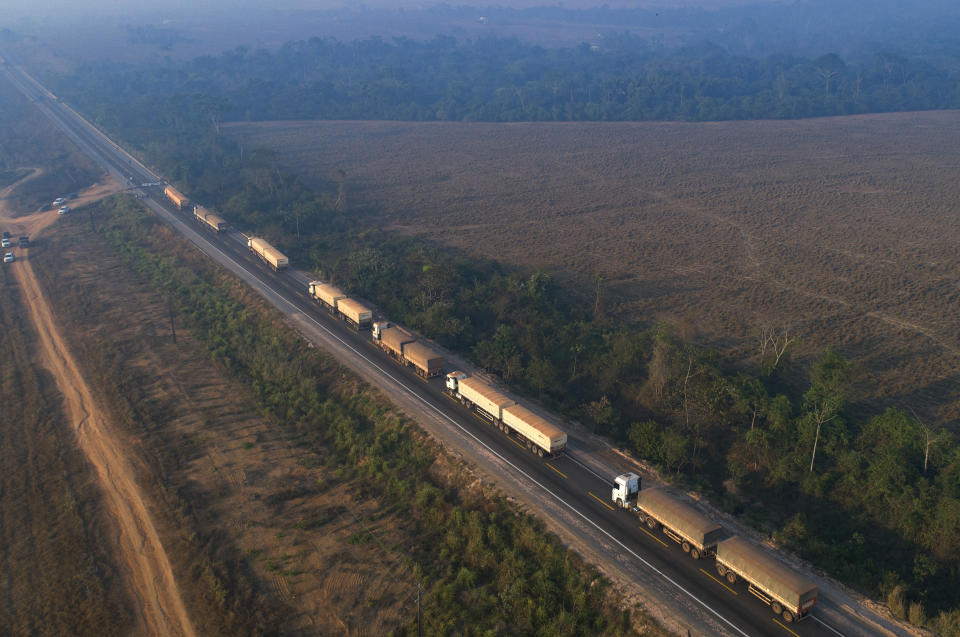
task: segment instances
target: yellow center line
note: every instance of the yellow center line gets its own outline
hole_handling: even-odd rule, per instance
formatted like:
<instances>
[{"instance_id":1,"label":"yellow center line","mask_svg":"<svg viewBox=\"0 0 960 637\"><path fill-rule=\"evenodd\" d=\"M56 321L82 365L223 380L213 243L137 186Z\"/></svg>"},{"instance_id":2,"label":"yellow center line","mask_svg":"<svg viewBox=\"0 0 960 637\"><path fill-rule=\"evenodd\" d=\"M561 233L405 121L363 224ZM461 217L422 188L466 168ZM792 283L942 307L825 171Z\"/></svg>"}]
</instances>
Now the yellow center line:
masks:
<instances>
[{"instance_id":1,"label":"yellow center line","mask_svg":"<svg viewBox=\"0 0 960 637\"><path fill-rule=\"evenodd\" d=\"M773 621L780 626L785 630L790 633L796 637L800 636L795 632L783 624L777 619L773 617Z\"/></svg>"},{"instance_id":2,"label":"yellow center line","mask_svg":"<svg viewBox=\"0 0 960 637\"><path fill-rule=\"evenodd\" d=\"M738 593L725 584L720 580L715 577L703 569L698 570L714 581L722 586L734 595L738 595Z\"/></svg>"},{"instance_id":3,"label":"yellow center line","mask_svg":"<svg viewBox=\"0 0 960 637\"><path fill-rule=\"evenodd\" d=\"M525 447L511 436L508 434L506 434L507 438L512 442L522 449L525 449Z\"/></svg>"},{"instance_id":4,"label":"yellow center line","mask_svg":"<svg viewBox=\"0 0 960 637\"><path fill-rule=\"evenodd\" d=\"M609 504L591 492L588 491L589 496L590 495L599 502L608 508L612 511L615 511L614 507Z\"/></svg>"},{"instance_id":5,"label":"yellow center line","mask_svg":"<svg viewBox=\"0 0 960 637\"><path fill-rule=\"evenodd\" d=\"M669 546L659 538L654 535L647 530L647 529L642 526L637 527L639 528L650 537L654 540L658 542L665 547Z\"/></svg>"},{"instance_id":6,"label":"yellow center line","mask_svg":"<svg viewBox=\"0 0 960 637\"><path fill-rule=\"evenodd\" d=\"M563 473L561 472L550 464L549 463L545 463L547 467L551 468L554 471L565 479L567 479L567 476Z\"/></svg>"}]
</instances>

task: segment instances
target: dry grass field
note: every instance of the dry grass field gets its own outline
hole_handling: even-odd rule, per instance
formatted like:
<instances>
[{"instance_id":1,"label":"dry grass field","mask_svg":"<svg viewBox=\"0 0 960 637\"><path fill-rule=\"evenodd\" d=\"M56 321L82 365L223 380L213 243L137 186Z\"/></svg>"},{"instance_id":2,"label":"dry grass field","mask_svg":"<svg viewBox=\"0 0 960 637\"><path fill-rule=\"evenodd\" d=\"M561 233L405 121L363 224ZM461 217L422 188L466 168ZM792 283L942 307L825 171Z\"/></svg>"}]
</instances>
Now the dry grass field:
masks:
<instances>
[{"instance_id":1,"label":"dry grass field","mask_svg":"<svg viewBox=\"0 0 960 637\"><path fill-rule=\"evenodd\" d=\"M706 123L520 123L279 122L231 125L228 132L249 147L266 146L277 150L277 163L297 171L317 187L332 188L341 169L346 171L350 205L377 225L442 243L467 254L549 271L580 287L600 273L624 317L680 321L703 339L750 358L761 327L788 328L802 339L798 355L833 345L863 369L860 400L867 404L897 404L915 409L922 418L955 427L960 423L960 311L957 204L960 199L960 112L925 112L789 121Z\"/></svg>"}]
</instances>

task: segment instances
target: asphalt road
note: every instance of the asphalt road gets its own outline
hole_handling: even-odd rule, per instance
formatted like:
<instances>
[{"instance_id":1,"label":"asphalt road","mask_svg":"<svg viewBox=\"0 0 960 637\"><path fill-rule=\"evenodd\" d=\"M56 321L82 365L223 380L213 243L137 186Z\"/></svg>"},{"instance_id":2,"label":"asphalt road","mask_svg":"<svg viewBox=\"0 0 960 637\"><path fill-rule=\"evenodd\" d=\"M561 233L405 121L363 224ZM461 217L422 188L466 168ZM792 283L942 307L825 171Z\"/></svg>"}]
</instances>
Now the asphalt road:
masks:
<instances>
[{"instance_id":1,"label":"asphalt road","mask_svg":"<svg viewBox=\"0 0 960 637\"><path fill-rule=\"evenodd\" d=\"M547 518L549 526L580 549L590 561L603 560L606 566L636 584L640 596L671 619L667 626L683 634L769 635L783 637L883 634L863 608L850 608L849 600L831 600L823 595L810 619L787 625L749 592L742 581L731 585L717 575L712 559L693 560L665 535L645 529L634 515L614 509L609 502L610 486L618 470L601 468L577 451L576 439L568 452L551 459L538 458L442 392L442 379L425 381L380 351L369 338L369 332L358 333L325 311L306 294L307 275L295 270L275 273L247 249L244 235L236 231L217 235L194 221L192 215L174 210L163 195L161 186L139 188L147 205L205 253L245 280L285 314L305 335L375 384L445 445L488 474L509 493L520 495L525 503L539 502L537 513ZM80 148L121 181L135 185L162 181L161 177L147 169L19 69L7 66L3 70Z\"/></svg>"}]
</instances>

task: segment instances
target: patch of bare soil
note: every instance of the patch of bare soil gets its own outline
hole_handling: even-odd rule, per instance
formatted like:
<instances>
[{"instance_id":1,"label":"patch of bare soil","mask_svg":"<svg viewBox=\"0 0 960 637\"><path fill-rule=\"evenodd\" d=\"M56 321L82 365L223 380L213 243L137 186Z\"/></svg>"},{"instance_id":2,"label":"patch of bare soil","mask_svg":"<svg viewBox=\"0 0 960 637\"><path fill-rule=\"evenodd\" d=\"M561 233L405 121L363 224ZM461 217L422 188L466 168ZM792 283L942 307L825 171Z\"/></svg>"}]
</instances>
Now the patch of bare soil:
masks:
<instances>
[{"instance_id":1,"label":"patch of bare soil","mask_svg":"<svg viewBox=\"0 0 960 637\"><path fill-rule=\"evenodd\" d=\"M90 636L130 634L133 627L132 603L125 592L112 549L112 523L105 513L100 488L82 452L78 449L60 402L57 387L37 357L37 338L30 325L11 266L0 269L0 352L4 358L0 373L0 468L0 635Z\"/></svg>"},{"instance_id":2,"label":"patch of bare soil","mask_svg":"<svg viewBox=\"0 0 960 637\"><path fill-rule=\"evenodd\" d=\"M108 416L100 408L53 318L29 261L29 248L20 262L16 264L16 276L22 287L25 302L40 338L41 352L45 365L53 375L63 395L67 416L74 425L80 446L93 466L105 496L105 503L118 526L116 540L133 592L132 596L137 606L138 622L143 634L195 636L195 632L186 611L166 553L153 524L147 505L142 496L127 458L127 450L117 440Z\"/></svg>"},{"instance_id":3,"label":"patch of bare soil","mask_svg":"<svg viewBox=\"0 0 960 637\"><path fill-rule=\"evenodd\" d=\"M960 197L960 112L944 111L785 121L702 123L525 123L278 122L228 125L227 130L249 147L261 145L277 150L280 163L322 188L336 189L340 170L347 171L347 198L375 224L438 241L467 254L552 272L587 297L592 276L600 273L622 316L681 322L745 360L757 354L757 334L764 326L787 327L801 339L800 354L811 354L831 345L861 365L867 374L858 398L863 405L901 405L916 410L922 419L956 427L960 420L960 304L960 264L954 256L960 237L953 203Z\"/></svg>"},{"instance_id":4,"label":"patch of bare soil","mask_svg":"<svg viewBox=\"0 0 960 637\"><path fill-rule=\"evenodd\" d=\"M80 447L93 467L105 497L104 501L117 526L115 539L137 607L138 622L143 633L194 636L195 632L187 615L166 554L127 459L127 450L117 440L109 418L100 407L78 366L51 313L42 288L38 285L29 257L30 248L19 248L19 261L5 266L12 268L23 292L24 303L39 337L40 352L44 365L53 375L64 398L66 414L75 429ZM18 234L24 233L34 235L58 219L57 209L13 219L4 218L5 226ZM88 189L72 203L76 206L93 201L117 190L117 184L109 181Z\"/></svg>"},{"instance_id":5,"label":"patch of bare soil","mask_svg":"<svg viewBox=\"0 0 960 637\"><path fill-rule=\"evenodd\" d=\"M19 216L6 205L5 199L8 194L5 189L0 194L0 219L5 229L15 236L22 235L33 237L39 234L42 230L55 223L60 216L58 210L54 208L39 211ZM68 202L73 212L67 214L76 214L82 206L99 200L124 189L125 185L121 184L109 176L104 176L101 180L78 194ZM12 189L27 180L39 175L40 172L38 168L35 172L7 188Z\"/></svg>"}]
</instances>

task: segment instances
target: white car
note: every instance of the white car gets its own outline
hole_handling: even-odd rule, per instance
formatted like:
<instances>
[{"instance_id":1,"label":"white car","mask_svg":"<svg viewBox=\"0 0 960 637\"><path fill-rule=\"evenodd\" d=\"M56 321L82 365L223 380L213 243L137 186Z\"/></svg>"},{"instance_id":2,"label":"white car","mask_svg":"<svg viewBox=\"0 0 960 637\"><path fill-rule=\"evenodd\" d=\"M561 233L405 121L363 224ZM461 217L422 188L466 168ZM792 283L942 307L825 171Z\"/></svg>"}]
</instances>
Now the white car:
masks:
<instances>
[{"instance_id":1,"label":"white car","mask_svg":"<svg viewBox=\"0 0 960 637\"><path fill-rule=\"evenodd\" d=\"M4 255L3 259L3 263L10 263L15 261L15 257L13 253L9 252L8 252Z\"/></svg>"},{"instance_id":2,"label":"white car","mask_svg":"<svg viewBox=\"0 0 960 637\"><path fill-rule=\"evenodd\" d=\"M8 248L12 247L12 243L10 239L8 238L3 238L0 242L0 247L4 248Z\"/></svg>"},{"instance_id":3,"label":"white car","mask_svg":"<svg viewBox=\"0 0 960 637\"><path fill-rule=\"evenodd\" d=\"M68 206L64 205L59 208L59 212L57 212L61 215L66 214L71 210L70 206Z\"/></svg>"},{"instance_id":4,"label":"white car","mask_svg":"<svg viewBox=\"0 0 960 637\"><path fill-rule=\"evenodd\" d=\"M66 203L66 199L62 197L55 199L52 204L52 207L57 207L61 206Z\"/></svg>"}]
</instances>

